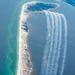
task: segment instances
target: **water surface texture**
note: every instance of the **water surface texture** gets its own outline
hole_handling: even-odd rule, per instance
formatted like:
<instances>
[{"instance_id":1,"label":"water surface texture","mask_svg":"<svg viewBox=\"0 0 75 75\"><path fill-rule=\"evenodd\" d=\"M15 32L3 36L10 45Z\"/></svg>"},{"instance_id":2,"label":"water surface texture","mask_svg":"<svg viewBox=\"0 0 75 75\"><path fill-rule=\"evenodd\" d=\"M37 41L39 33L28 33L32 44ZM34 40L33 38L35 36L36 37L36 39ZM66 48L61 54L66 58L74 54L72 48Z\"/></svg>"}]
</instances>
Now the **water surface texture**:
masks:
<instances>
[{"instance_id":1,"label":"water surface texture","mask_svg":"<svg viewBox=\"0 0 75 75\"><path fill-rule=\"evenodd\" d=\"M33 66L33 70L31 75L75 75L75 57L74 59L75 47L74 43L75 41L75 6L75 1L73 0L34 0L37 1L41 1L39 2L33 2L33 4L29 3L31 4L29 6L25 12L29 13L26 21L27 25L27 27L22 30L24 30L28 32L27 43L28 51L30 55L31 62ZM28 2L34 1L32 0L19 0L13 1L15 0L11 0L5 1L7 0L1 0L0 3L0 75L17 75L17 69L18 59L19 44L18 40L19 36L19 32L20 20L21 16L22 6Z\"/></svg>"},{"instance_id":2,"label":"water surface texture","mask_svg":"<svg viewBox=\"0 0 75 75\"><path fill-rule=\"evenodd\" d=\"M71 51L73 50L74 53L74 48L72 44L73 49L70 49L71 45L70 47L71 42L73 43L71 39L72 38L74 38L75 36L73 35L72 34L73 31L69 28L73 26L74 26L74 14L75 8L72 6L63 2L52 2L54 3L58 3L56 4L51 5L54 6L56 5L56 7L51 8L47 10L46 10L47 8L43 9L45 8L39 7L38 4L36 8L36 5L35 7L36 3L32 3L31 2L32 8L29 4L30 8L28 8L28 10L30 13L27 21L28 23L29 28L28 43L29 49L30 51L33 64L33 68L34 70L33 75L40 75L38 74L43 75L64 75L62 74L67 75L65 74L71 75L72 72L73 75L75 74L74 71L74 66L73 68L75 60L74 58L73 60L70 58L73 58L74 54L71 54L70 50ZM68 10L73 10L68 12L67 12ZM72 13L70 17L69 14L71 13ZM32 7L34 6L35 8L33 9ZM44 30L44 28L45 24L46 26ZM34 52L34 55L31 53ZM40 5L42 4L41 2ZM40 9L42 10L37 10ZM42 11L45 10L47 11ZM41 57L40 55L41 52ZM72 17L72 21L71 19ZM75 41L74 39L73 41ZM43 55L42 53L43 51ZM73 67L72 65L73 63ZM49 3L48 4L49 6ZM65 8L66 7L68 8ZM73 62L70 62L71 61Z\"/></svg>"}]
</instances>

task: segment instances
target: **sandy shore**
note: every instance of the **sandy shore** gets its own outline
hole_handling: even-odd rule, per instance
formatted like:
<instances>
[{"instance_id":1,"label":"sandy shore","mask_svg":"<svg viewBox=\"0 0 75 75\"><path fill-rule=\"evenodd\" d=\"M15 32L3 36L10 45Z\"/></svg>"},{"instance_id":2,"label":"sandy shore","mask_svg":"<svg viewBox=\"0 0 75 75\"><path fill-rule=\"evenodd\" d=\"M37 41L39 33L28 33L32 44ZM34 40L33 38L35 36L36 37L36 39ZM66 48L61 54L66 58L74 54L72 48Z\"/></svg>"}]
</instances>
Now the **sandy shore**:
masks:
<instances>
[{"instance_id":1,"label":"sandy shore","mask_svg":"<svg viewBox=\"0 0 75 75\"><path fill-rule=\"evenodd\" d=\"M24 25L26 21L27 17L27 14L25 12L25 6L24 4L22 9L20 21L19 32L19 47L18 58L18 62L17 75L30 75L32 71L32 64L30 59L30 55L28 50L27 47L27 39L28 31L25 31L24 29L25 25Z\"/></svg>"}]
</instances>

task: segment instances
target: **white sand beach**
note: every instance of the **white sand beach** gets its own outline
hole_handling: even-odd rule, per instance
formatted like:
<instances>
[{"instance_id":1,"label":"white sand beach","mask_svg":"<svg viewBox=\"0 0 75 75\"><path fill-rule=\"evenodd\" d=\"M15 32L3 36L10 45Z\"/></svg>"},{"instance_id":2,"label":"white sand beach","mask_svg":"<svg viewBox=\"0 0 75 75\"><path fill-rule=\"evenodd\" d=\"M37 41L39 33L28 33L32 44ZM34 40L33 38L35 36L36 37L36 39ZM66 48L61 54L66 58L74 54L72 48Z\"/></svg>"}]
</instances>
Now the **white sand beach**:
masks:
<instances>
[{"instance_id":1,"label":"white sand beach","mask_svg":"<svg viewBox=\"0 0 75 75\"><path fill-rule=\"evenodd\" d=\"M27 16L27 15L24 10L25 10L25 5L23 5L21 15L20 21L19 32L19 47L18 58L18 62L17 75L30 75L32 71L32 64L30 59L30 55L28 50L27 47L27 38L28 32L27 32L23 29L24 27L24 22L26 22Z\"/></svg>"}]
</instances>

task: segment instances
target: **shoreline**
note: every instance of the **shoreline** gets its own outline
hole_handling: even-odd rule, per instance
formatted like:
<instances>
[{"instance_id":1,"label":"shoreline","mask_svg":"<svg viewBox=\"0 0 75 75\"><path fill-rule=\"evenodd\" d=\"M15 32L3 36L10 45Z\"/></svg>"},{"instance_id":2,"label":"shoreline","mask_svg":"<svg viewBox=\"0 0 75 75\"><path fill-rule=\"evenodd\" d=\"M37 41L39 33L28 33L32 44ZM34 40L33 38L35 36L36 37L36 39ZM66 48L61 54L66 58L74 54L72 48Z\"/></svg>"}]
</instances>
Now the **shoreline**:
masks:
<instances>
[{"instance_id":1,"label":"shoreline","mask_svg":"<svg viewBox=\"0 0 75 75\"><path fill-rule=\"evenodd\" d=\"M19 44L18 59L18 62L17 75L25 75L23 74L28 75L30 75L32 71L32 64L30 59L30 55L28 50L27 47L27 38L28 32L23 29L24 27L23 21L24 22L26 22L27 16L28 15L24 12L25 8L25 3L22 7L20 19L19 32L19 42L18 40Z\"/></svg>"}]
</instances>

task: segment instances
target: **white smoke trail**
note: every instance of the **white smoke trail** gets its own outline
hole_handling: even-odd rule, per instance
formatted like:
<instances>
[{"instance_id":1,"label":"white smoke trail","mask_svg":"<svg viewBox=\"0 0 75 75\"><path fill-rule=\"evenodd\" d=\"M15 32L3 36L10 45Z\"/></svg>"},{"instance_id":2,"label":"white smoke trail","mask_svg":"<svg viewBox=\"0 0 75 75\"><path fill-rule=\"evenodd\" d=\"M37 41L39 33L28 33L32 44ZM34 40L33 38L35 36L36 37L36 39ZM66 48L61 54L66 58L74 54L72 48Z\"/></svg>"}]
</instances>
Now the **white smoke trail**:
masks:
<instances>
[{"instance_id":1,"label":"white smoke trail","mask_svg":"<svg viewBox=\"0 0 75 75\"><path fill-rule=\"evenodd\" d=\"M50 12L48 12L52 15L48 17L52 18L51 19L51 23L52 21L51 26L52 32L51 39L50 48L48 58L48 60L46 64L47 64L46 68L46 72L45 75L49 75L50 69L49 69L51 65L51 60L52 58L51 57L53 48L53 44L54 32L54 18L52 13Z\"/></svg>"},{"instance_id":2,"label":"white smoke trail","mask_svg":"<svg viewBox=\"0 0 75 75\"><path fill-rule=\"evenodd\" d=\"M57 17L58 16L59 28L59 32L58 30L59 34L58 41L59 41L57 51L56 61L55 65L54 69L55 67L54 74L55 75L57 75L58 66L58 62L60 58L60 52L62 51L60 51L62 43L62 23L60 14L56 13Z\"/></svg>"},{"instance_id":3,"label":"white smoke trail","mask_svg":"<svg viewBox=\"0 0 75 75\"><path fill-rule=\"evenodd\" d=\"M44 54L42 66L41 70L42 68L41 75L57 75L58 68L59 64L60 55L62 43L62 33L63 29L62 31L62 25L64 25L64 29L65 27L64 31L65 30L64 36L63 34L64 38L64 42L65 40L64 45L64 49L63 53L64 51L63 56L62 65L60 73L60 75L62 75L64 70L66 56L67 46L67 25L65 16L63 14L55 13L57 12L44 11L46 15L47 23L47 31L46 42Z\"/></svg>"},{"instance_id":4,"label":"white smoke trail","mask_svg":"<svg viewBox=\"0 0 75 75\"><path fill-rule=\"evenodd\" d=\"M47 61L48 54L50 42L51 33L49 32L51 31L50 22L48 11L44 11L46 15L47 23L47 31L46 42L44 54L43 60L42 69L41 75L42 75L46 74L44 73L46 69Z\"/></svg>"},{"instance_id":5,"label":"white smoke trail","mask_svg":"<svg viewBox=\"0 0 75 75\"><path fill-rule=\"evenodd\" d=\"M53 53L53 57L51 63L52 64L51 67L51 71L50 75L52 75L54 68L55 62L56 64L55 59L57 50L58 40L58 18L56 14L57 13L53 13L54 17L55 21L54 19L55 24L54 28L55 28L54 38L54 42Z\"/></svg>"},{"instance_id":6,"label":"white smoke trail","mask_svg":"<svg viewBox=\"0 0 75 75\"><path fill-rule=\"evenodd\" d=\"M65 16L61 14L62 20L63 18L64 26L64 51L63 58L62 65L60 73L60 75L63 75L63 73L65 65L66 56L67 54L66 55L67 51L67 22Z\"/></svg>"}]
</instances>

